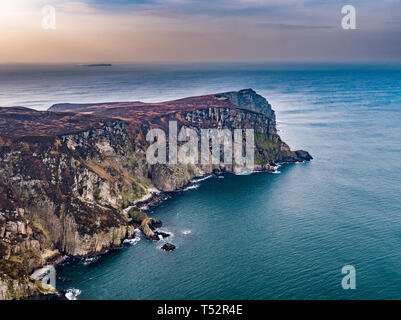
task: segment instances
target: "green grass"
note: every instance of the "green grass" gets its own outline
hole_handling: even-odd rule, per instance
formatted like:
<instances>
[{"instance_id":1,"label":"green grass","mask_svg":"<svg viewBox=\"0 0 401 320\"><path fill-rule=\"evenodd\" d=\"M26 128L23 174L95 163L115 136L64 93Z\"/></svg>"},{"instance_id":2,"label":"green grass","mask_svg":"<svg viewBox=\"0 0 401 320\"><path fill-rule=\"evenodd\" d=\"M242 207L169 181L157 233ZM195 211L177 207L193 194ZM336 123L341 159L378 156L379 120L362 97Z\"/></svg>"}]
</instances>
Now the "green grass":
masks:
<instances>
[{"instance_id":1,"label":"green grass","mask_svg":"<svg viewBox=\"0 0 401 320\"><path fill-rule=\"evenodd\" d=\"M33 227L41 233L43 234L46 240L46 245L47 247L51 247L52 241L51 237L49 233L44 224L43 220L36 215L34 215L34 219L32 222Z\"/></svg>"},{"instance_id":2,"label":"green grass","mask_svg":"<svg viewBox=\"0 0 401 320\"><path fill-rule=\"evenodd\" d=\"M8 276L12 279L19 279L27 275L27 271L22 262L20 262L24 260L21 258L16 256L12 256L9 260L4 260L0 259L0 274L2 273L7 275Z\"/></svg>"},{"instance_id":3,"label":"green grass","mask_svg":"<svg viewBox=\"0 0 401 320\"><path fill-rule=\"evenodd\" d=\"M133 182L130 186L125 186L122 191L122 207L124 208L128 206L136 200L140 199L142 197L146 194L147 190L147 188L141 184L137 182Z\"/></svg>"},{"instance_id":4,"label":"green grass","mask_svg":"<svg viewBox=\"0 0 401 320\"><path fill-rule=\"evenodd\" d=\"M255 136L255 145L267 151L275 151L280 148L279 147L278 144L270 140L266 135L258 133L256 133Z\"/></svg>"},{"instance_id":5,"label":"green grass","mask_svg":"<svg viewBox=\"0 0 401 320\"><path fill-rule=\"evenodd\" d=\"M255 136L255 143L257 150L258 150L262 149L262 153L258 152L256 152L255 157L255 163L259 165L269 164L267 163L275 162L281 152L279 144L270 140L266 135L258 133L256 133Z\"/></svg>"},{"instance_id":6,"label":"green grass","mask_svg":"<svg viewBox=\"0 0 401 320\"><path fill-rule=\"evenodd\" d=\"M148 216L144 212L137 208L134 207L130 209L128 213L130 217L134 220L139 222L142 223L142 221L148 218Z\"/></svg>"}]
</instances>

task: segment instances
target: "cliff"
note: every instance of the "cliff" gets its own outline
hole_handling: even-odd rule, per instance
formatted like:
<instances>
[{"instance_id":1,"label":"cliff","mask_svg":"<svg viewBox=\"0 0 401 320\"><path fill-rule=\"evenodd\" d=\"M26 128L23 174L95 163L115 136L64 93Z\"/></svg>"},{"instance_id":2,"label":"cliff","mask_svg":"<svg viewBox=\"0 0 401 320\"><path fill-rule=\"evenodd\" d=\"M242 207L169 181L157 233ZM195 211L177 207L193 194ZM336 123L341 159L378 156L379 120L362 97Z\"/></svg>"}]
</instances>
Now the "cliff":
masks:
<instances>
[{"instance_id":1,"label":"cliff","mask_svg":"<svg viewBox=\"0 0 401 320\"><path fill-rule=\"evenodd\" d=\"M236 166L220 164L212 165L150 165L146 160L146 150L149 145L145 138L149 129L156 128L167 130L169 121L177 121L179 128L185 126L200 132L201 128L237 129L255 129L255 155L256 169L271 171L274 165L281 162L309 161L312 157L305 151L292 151L280 138L276 131L274 111L266 100L251 89L240 91L203 96L158 103L129 102L90 104L58 104L45 111L37 111L21 107L0 108L0 299L13 299L46 292L38 283L29 277L33 270L52 261L61 254L84 256L100 253L112 247L118 247L124 238L132 236L136 223L131 215L121 210L145 196L152 187L164 191L172 191L184 187L192 178L217 171L236 172ZM152 236L147 224L142 226Z\"/></svg>"}]
</instances>

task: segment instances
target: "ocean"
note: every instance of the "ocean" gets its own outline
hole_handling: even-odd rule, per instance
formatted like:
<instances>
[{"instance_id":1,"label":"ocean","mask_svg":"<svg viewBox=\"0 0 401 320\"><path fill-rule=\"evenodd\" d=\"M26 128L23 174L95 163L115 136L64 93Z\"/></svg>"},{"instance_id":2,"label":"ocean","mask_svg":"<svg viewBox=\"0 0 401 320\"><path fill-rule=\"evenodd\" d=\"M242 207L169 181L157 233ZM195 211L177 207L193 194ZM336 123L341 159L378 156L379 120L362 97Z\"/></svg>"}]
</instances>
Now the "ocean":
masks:
<instances>
[{"instance_id":1,"label":"ocean","mask_svg":"<svg viewBox=\"0 0 401 320\"><path fill-rule=\"evenodd\" d=\"M251 88L267 98L276 112L279 133L292 149L308 150L315 159L309 163L282 165L277 174L257 173L246 176L224 175L224 180L214 177L198 183L196 188L177 193L148 214L163 221L163 229L174 234L170 241L178 247L173 253L160 250L161 244L143 239L118 251L110 253L89 264L71 263L57 269L57 288L61 290L80 289L79 299L400 299L401 292L401 64L211 64L117 64L110 67L82 67L66 65L0 65L0 106L24 106L43 110L55 103L70 102L143 101L147 102L162 101L197 95ZM344 276L341 272L344 265L353 265L356 271L356 290L343 290L341 283Z\"/></svg>"}]
</instances>

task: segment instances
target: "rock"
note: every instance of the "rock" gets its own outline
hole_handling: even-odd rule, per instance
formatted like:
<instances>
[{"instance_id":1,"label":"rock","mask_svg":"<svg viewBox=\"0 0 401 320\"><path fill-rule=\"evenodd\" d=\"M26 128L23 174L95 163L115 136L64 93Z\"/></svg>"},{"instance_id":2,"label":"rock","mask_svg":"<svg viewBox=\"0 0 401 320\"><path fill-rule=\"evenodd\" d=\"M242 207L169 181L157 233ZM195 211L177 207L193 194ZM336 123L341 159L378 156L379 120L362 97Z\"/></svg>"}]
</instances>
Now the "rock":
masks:
<instances>
[{"instance_id":1,"label":"rock","mask_svg":"<svg viewBox=\"0 0 401 320\"><path fill-rule=\"evenodd\" d=\"M4 225L0 225L0 238L3 238L5 235L6 226Z\"/></svg>"},{"instance_id":2,"label":"rock","mask_svg":"<svg viewBox=\"0 0 401 320\"><path fill-rule=\"evenodd\" d=\"M27 297L27 298L21 300L62 300L66 301L68 300L65 296L65 295L57 293L51 293L47 294L41 294Z\"/></svg>"},{"instance_id":3,"label":"rock","mask_svg":"<svg viewBox=\"0 0 401 320\"><path fill-rule=\"evenodd\" d=\"M6 229L8 232L16 234L18 231L18 225L17 223L12 221L8 221L6 225Z\"/></svg>"},{"instance_id":4,"label":"rock","mask_svg":"<svg viewBox=\"0 0 401 320\"><path fill-rule=\"evenodd\" d=\"M275 114L267 100L262 96L258 94L252 89L243 89L239 91L228 92L217 94L216 95L217 98L225 98L232 103L237 106L243 108L260 113L268 115L271 119L275 121Z\"/></svg>"},{"instance_id":5,"label":"rock","mask_svg":"<svg viewBox=\"0 0 401 320\"><path fill-rule=\"evenodd\" d=\"M148 199L137 203L136 205L139 209L143 210L147 210L147 209L156 207L162 202L170 198L169 194L161 193L159 194L154 194Z\"/></svg>"},{"instance_id":6,"label":"rock","mask_svg":"<svg viewBox=\"0 0 401 320\"><path fill-rule=\"evenodd\" d=\"M306 151L302 150L298 150L296 151L295 152L295 153L299 161L308 161L313 160L313 157Z\"/></svg>"},{"instance_id":7,"label":"rock","mask_svg":"<svg viewBox=\"0 0 401 320\"><path fill-rule=\"evenodd\" d=\"M176 249L176 246L170 243L166 243L160 248L163 250L168 251L172 251Z\"/></svg>"},{"instance_id":8,"label":"rock","mask_svg":"<svg viewBox=\"0 0 401 320\"><path fill-rule=\"evenodd\" d=\"M22 208L18 208L17 210L18 214L22 217L24 216L25 210Z\"/></svg>"},{"instance_id":9,"label":"rock","mask_svg":"<svg viewBox=\"0 0 401 320\"><path fill-rule=\"evenodd\" d=\"M20 234L25 235L26 235L26 227L25 223L18 221L17 224L17 229Z\"/></svg>"},{"instance_id":10,"label":"rock","mask_svg":"<svg viewBox=\"0 0 401 320\"><path fill-rule=\"evenodd\" d=\"M162 226L162 221L160 220L154 219L152 218L149 223L150 224L148 224L151 229L154 230L157 228L163 227Z\"/></svg>"},{"instance_id":11,"label":"rock","mask_svg":"<svg viewBox=\"0 0 401 320\"><path fill-rule=\"evenodd\" d=\"M147 240L157 241L161 240L160 239L157 234L153 233L149 234L147 234L141 229L142 232L144 236Z\"/></svg>"},{"instance_id":12,"label":"rock","mask_svg":"<svg viewBox=\"0 0 401 320\"><path fill-rule=\"evenodd\" d=\"M155 235L159 236L163 236L161 237L166 238L170 236L170 234L164 232L158 231L157 232L156 230Z\"/></svg>"}]
</instances>

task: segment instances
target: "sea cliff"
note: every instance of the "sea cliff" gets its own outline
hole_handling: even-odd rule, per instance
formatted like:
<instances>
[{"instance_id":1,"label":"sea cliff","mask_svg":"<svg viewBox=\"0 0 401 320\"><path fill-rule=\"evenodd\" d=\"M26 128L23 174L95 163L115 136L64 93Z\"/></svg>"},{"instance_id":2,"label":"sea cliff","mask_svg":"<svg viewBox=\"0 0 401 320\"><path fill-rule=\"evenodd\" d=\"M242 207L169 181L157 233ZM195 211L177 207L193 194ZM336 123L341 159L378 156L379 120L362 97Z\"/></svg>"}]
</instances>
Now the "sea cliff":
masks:
<instances>
[{"instance_id":1,"label":"sea cliff","mask_svg":"<svg viewBox=\"0 0 401 320\"><path fill-rule=\"evenodd\" d=\"M253 129L255 133L255 170L273 171L276 164L286 162L308 161L313 158L304 150L292 151L277 133L275 114L267 100L251 89L246 90L222 93L158 103L127 102L90 104L60 104L52 106L48 111L38 111L20 107L0 108L0 299L17 299L44 293L55 293L52 289L44 288L39 281L33 279L29 276L35 269L52 262L62 255L84 257L101 253L111 248L120 246L123 239L133 236L135 228L140 227L147 237L155 241L154 228L159 223L137 211L123 210L156 189L167 192L183 188L194 178L217 172L237 172L236 164L203 165L199 164L177 165L160 164L150 165L146 160L146 150L149 145L145 137L149 129L157 128L167 130L169 121L177 121L179 128L185 126L199 132L202 128L237 129Z\"/></svg>"}]
</instances>

